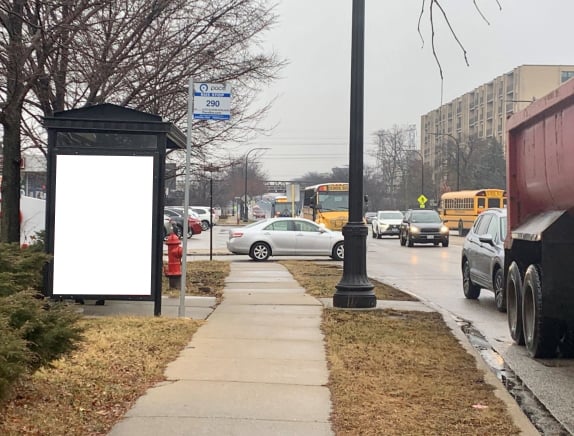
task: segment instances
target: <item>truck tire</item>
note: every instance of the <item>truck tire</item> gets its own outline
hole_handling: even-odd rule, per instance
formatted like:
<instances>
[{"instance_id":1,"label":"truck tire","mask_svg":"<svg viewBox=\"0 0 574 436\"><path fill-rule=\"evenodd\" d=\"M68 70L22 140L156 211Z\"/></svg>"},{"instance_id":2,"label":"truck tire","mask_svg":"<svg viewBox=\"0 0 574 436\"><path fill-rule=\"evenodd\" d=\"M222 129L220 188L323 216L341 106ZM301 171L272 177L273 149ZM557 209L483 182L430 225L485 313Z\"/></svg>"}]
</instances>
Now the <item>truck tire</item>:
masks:
<instances>
[{"instance_id":1,"label":"truck tire","mask_svg":"<svg viewBox=\"0 0 574 436\"><path fill-rule=\"evenodd\" d=\"M524 276L522 310L524 340L527 350L531 357L536 358L548 358L556 356L559 337L558 324L555 320L546 316L546 312L544 304L542 282L542 271L539 265L533 264L528 267Z\"/></svg>"},{"instance_id":2,"label":"truck tire","mask_svg":"<svg viewBox=\"0 0 574 436\"><path fill-rule=\"evenodd\" d=\"M480 296L481 288L477 285L472 282L470 275L470 266L468 260L465 260L463 266L463 290L464 294L467 299L476 299Z\"/></svg>"},{"instance_id":3,"label":"truck tire","mask_svg":"<svg viewBox=\"0 0 574 436\"><path fill-rule=\"evenodd\" d=\"M524 345L524 341L522 317L522 277L520 269L516 262L512 262L508 270L507 277L506 291L507 313L507 317L510 334L515 343L519 345Z\"/></svg>"}]
</instances>

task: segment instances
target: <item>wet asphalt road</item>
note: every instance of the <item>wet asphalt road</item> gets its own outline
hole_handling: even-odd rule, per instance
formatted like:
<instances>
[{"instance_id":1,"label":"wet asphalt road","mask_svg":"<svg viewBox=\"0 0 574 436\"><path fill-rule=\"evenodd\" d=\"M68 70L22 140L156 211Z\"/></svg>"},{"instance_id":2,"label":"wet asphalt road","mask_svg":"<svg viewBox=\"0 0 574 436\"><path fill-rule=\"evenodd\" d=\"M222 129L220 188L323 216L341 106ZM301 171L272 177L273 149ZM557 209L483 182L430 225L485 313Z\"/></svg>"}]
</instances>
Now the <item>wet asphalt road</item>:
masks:
<instances>
[{"instance_id":1,"label":"wet asphalt road","mask_svg":"<svg viewBox=\"0 0 574 436\"><path fill-rule=\"evenodd\" d=\"M574 359L532 359L528 357L525 348L513 344L508 331L506 315L496 311L493 294L483 289L479 300L466 300L463 295L460 265L462 238L453 235L449 248L420 245L410 248L400 246L397 238L372 239L369 233L367 241L367 276L413 294L440 310L446 311L461 322L465 322L482 336L491 349L484 357L500 379L510 378L509 384L517 385L516 389L521 390L520 386L525 385L561 425L556 425L545 418L545 414L537 411L537 406L525 406L533 408L527 414L543 434L574 435ZM216 226L211 237L207 231L188 240L188 249L208 256L211 240L213 258L220 258L221 253L226 253L225 243L230 226ZM529 399L517 392L519 403L530 403ZM234 258L249 258L246 256L234 256Z\"/></svg>"}]
</instances>

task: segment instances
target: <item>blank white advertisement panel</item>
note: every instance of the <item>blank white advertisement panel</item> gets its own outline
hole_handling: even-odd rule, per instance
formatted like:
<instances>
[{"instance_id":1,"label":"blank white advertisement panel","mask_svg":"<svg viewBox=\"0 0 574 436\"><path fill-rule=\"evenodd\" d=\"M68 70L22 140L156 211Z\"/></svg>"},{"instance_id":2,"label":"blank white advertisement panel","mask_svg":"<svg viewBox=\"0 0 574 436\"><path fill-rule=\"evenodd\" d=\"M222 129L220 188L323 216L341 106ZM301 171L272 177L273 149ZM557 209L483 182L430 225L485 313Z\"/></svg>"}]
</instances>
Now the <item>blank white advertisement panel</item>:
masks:
<instances>
[{"instance_id":1,"label":"blank white advertisement panel","mask_svg":"<svg viewBox=\"0 0 574 436\"><path fill-rule=\"evenodd\" d=\"M53 283L53 294L58 295L108 295L151 296L152 270L153 176L153 156L112 156L56 155L56 166Z\"/></svg>"}]
</instances>

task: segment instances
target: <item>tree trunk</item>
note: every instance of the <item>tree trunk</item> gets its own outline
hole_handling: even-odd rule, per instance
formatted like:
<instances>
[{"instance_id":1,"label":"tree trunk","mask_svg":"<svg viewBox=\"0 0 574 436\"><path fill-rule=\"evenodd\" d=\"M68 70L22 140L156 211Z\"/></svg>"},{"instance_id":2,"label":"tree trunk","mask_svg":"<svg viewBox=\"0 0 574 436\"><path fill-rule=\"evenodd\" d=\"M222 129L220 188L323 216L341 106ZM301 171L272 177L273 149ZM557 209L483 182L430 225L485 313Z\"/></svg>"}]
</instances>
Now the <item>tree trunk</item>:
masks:
<instances>
[{"instance_id":1,"label":"tree trunk","mask_svg":"<svg viewBox=\"0 0 574 436\"><path fill-rule=\"evenodd\" d=\"M21 161L20 138L21 106L12 108L5 108L4 114L5 116L2 123L4 131L3 140L3 174L1 187L2 197L2 217L0 221L0 241L5 242L20 242L20 221L19 214L20 192L20 184L21 176L20 171Z\"/></svg>"}]
</instances>

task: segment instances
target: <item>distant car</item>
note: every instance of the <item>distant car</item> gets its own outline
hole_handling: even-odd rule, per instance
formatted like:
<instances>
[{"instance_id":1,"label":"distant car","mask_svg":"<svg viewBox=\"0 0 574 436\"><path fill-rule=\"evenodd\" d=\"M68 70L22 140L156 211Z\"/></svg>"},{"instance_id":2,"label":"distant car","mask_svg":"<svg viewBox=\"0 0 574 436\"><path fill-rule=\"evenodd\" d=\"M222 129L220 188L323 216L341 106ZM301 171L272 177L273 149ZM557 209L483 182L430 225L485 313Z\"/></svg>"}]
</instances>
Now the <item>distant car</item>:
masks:
<instances>
[{"instance_id":1,"label":"distant car","mask_svg":"<svg viewBox=\"0 0 574 436\"><path fill-rule=\"evenodd\" d=\"M201 222L202 231L206 231L210 229L211 224L216 225L219 220L219 216L212 212L210 218L210 208L202 206L189 206L188 215L191 215L191 212L197 214ZM183 213L184 208L181 206L170 206L171 209L178 211L181 213Z\"/></svg>"},{"instance_id":2,"label":"distant car","mask_svg":"<svg viewBox=\"0 0 574 436\"><path fill-rule=\"evenodd\" d=\"M403 213L397 210L383 210L377 212L375 218L371 221L372 233L372 237L381 239L383 235L393 236L399 236L401 223L403 219Z\"/></svg>"},{"instance_id":3,"label":"distant car","mask_svg":"<svg viewBox=\"0 0 574 436\"><path fill-rule=\"evenodd\" d=\"M441 242L443 247L448 247L449 243L449 229L443 223L438 213L433 210L427 210L411 209L406 211L402 222L400 228L399 238L401 246L406 246L411 247L416 243L421 243L426 244L431 243L436 246Z\"/></svg>"},{"instance_id":4,"label":"distant car","mask_svg":"<svg viewBox=\"0 0 574 436\"><path fill-rule=\"evenodd\" d=\"M261 219L266 217L265 211L259 206L258 205L254 205L252 208L252 214L254 219Z\"/></svg>"},{"instance_id":5,"label":"distant car","mask_svg":"<svg viewBox=\"0 0 574 436\"><path fill-rule=\"evenodd\" d=\"M227 247L233 254L246 254L256 261L265 261L271 256L304 256L325 255L339 261L344 259L344 238L341 232L328 230L307 219L299 218L269 218L248 225L244 227L231 229L227 243Z\"/></svg>"},{"instance_id":6,"label":"distant car","mask_svg":"<svg viewBox=\"0 0 574 436\"><path fill-rule=\"evenodd\" d=\"M366 224L371 224L374 219L376 218L377 214L377 212L366 212L364 217Z\"/></svg>"},{"instance_id":7,"label":"distant car","mask_svg":"<svg viewBox=\"0 0 574 436\"><path fill-rule=\"evenodd\" d=\"M477 217L472 227L467 234L463 244L461 264L463 281L463 289L465 297L469 299L477 299L480 295L481 287L494 292L497 311L506 312L506 299L504 281L504 240L506 236L506 227L507 213L505 208L491 208L484 211Z\"/></svg>"},{"instance_id":8,"label":"distant car","mask_svg":"<svg viewBox=\"0 0 574 436\"><path fill-rule=\"evenodd\" d=\"M183 232L183 210L179 210L169 207L164 207L164 215L168 215L175 224L174 229L178 237L182 238ZM188 215L188 232L187 237L189 238L196 234L201 234L202 230L202 223L196 213L190 212Z\"/></svg>"},{"instance_id":9,"label":"distant car","mask_svg":"<svg viewBox=\"0 0 574 436\"><path fill-rule=\"evenodd\" d=\"M170 215L164 214L163 217L163 229L162 236L164 240L165 240L170 233L175 233L177 236L177 225L175 221L171 219Z\"/></svg>"}]
</instances>

